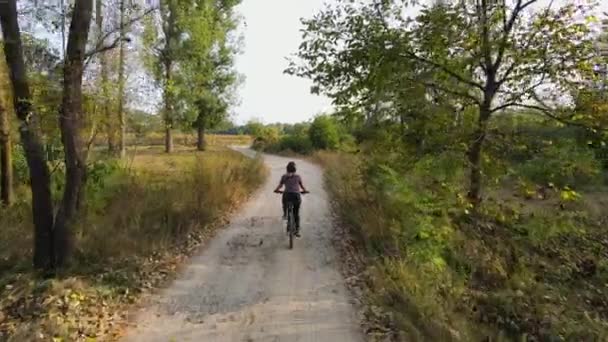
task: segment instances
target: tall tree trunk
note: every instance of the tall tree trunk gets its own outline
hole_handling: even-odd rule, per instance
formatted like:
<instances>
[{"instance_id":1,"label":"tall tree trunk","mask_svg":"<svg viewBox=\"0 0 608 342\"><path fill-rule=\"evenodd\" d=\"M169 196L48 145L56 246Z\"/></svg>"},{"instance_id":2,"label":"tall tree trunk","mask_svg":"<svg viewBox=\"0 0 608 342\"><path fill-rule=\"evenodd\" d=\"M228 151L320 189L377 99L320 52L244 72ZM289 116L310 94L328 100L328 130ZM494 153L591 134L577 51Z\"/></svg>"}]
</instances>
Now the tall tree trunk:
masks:
<instances>
[{"instance_id":1,"label":"tall tree trunk","mask_svg":"<svg viewBox=\"0 0 608 342\"><path fill-rule=\"evenodd\" d=\"M13 181L12 172L11 143L9 119L8 109L5 103L2 103L4 99L0 99L0 205L11 205L13 201L13 190L12 185ZM0 95L4 98L3 94Z\"/></svg>"},{"instance_id":2,"label":"tall tree trunk","mask_svg":"<svg viewBox=\"0 0 608 342\"><path fill-rule=\"evenodd\" d=\"M165 153L173 153L173 138L172 134L173 124L173 115L172 96L170 88L171 81L172 75L172 64L170 60L166 60L165 63L165 73L166 83L164 91L164 100L165 104L164 117L164 121L166 130L165 139Z\"/></svg>"},{"instance_id":3,"label":"tall tree trunk","mask_svg":"<svg viewBox=\"0 0 608 342\"><path fill-rule=\"evenodd\" d=\"M480 107L480 111L478 120L478 124L471 141L468 152L468 158L470 170L470 179L468 197L470 203L475 207L479 205L481 201L482 175L481 157L483 145L486 137L488 123L491 113L491 100L486 100Z\"/></svg>"},{"instance_id":4,"label":"tall tree trunk","mask_svg":"<svg viewBox=\"0 0 608 342\"><path fill-rule=\"evenodd\" d=\"M81 133L83 122L82 81L85 52L92 15L93 0L77 0L73 11L73 15L70 27L64 70L63 99L59 122L65 154L66 174L64 194L55 222L56 260L58 266L64 265L70 256L72 248L72 236L71 227L80 205L83 201L86 172L85 147L82 138Z\"/></svg>"},{"instance_id":5,"label":"tall tree trunk","mask_svg":"<svg viewBox=\"0 0 608 342\"><path fill-rule=\"evenodd\" d=\"M165 152L168 153L172 153L174 148L173 143L173 133L171 128L169 127L167 127L165 131Z\"/></svg>"},{"instance_id":6,"label":"tall tree trunk","mask_svg":"<svg viewBox=\"0 0 608 342\"><path fill-rule=\"evenodd\" d=\"M107 136L108 151L112 153L115 149L114 134L114 130L109 103L108 78L107 53L106 50L100 53L100 65L102 101L102 106L103 116L105 120L105 129ZM101 40L104 34L104 29L103 24L104 20L103 13L103 0L96 0L96 22L98 33L98 39Z\"/></svg>"},{"instance_id":7,"label":"tall tree trunk","mask_svg":"<svg viewBox=\"0 0 608 342\"><path fill-rule=\"evenodd\" d=\"M172 134L173 124L173 95L171 90L172 80L172 72L174 53L174 47L175 41L180 37L176 37L177 11L177 2L174 0L167 0L165 1L161 1L161 11L163 7L168 11L167 23L163 25L163 29L165 37L165 45L163 51L163 57L162 61L165 73L164 100L164 110L165 138L165 152L170 154L173 150L173 138Z\"/></svg>"},{"instance_id":8,"label":"tall tree trunk","mask_svg":"<svg viewBox=\"0 0 608 342\"><path fill-rule=\"evenodd\" d=\"M30 184L32 196L32 211L34 227L34 248L33 263L36 268L45 269L51 269L54 265L53 226L53 207L52 203L49 171L39 133L37 129L37 117L32 111L31 96L23 56L23 52L17 13L16 0L2 0L0 4L0 22L4 38L4 51L12 85L14 106L15 111L21 123L19 129L21 139L24 149L30 175Z\"/></svg>"},{"instance_id":9,"label":"tall tree trunk","mask_svg":"<svg viewBox=\"0 0 608 342\"><path fill-rule=\"evenodd\" d=\"M205 123L204 119L203 114L199 113L199 116L197 122L197 150L200 151L205 151L206 149L205 132Z\"/></svg>"},{"instance_id":10,"label":"tall tree trunk","mask_svg":"<svg viewBox=\"0 0 608 342\"><path fill-rule=\"evenodd\" d=\"M120 157L124 158L126 154L125 140L126 130L126 126L124 109L125 93L125 51L126 30L125 27L125 0L121 0L120 5L120 35L119 58L118 90L118 103L119 127L120 125L119 134L119 149Z\"/></svg>"}]
</instances>

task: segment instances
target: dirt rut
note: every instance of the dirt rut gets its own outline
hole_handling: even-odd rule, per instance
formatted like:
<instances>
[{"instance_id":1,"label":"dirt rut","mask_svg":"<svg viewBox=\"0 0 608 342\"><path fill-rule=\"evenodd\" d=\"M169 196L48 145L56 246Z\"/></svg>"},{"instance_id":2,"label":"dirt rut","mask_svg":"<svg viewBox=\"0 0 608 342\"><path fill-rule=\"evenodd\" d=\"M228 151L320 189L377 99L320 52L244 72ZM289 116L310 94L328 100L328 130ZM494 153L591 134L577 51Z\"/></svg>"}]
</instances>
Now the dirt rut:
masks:
<instances>
[{"instance_id":1,"label":"dirt rut","mask_svg":"<svg viewBox=\"0 0 608 342\"><path fill-rule=\"evenodd\" d=\"M337 256L331 244L332 226L327 195L323 188L321 168L307 162L297 161L298 171L311 194L304 196L302 211L302 238L296 240L294 250L288 250L283 221L280 217L280 196L272 192L289 159L265 155L265 162L271 171L269 180L232 219L228 227L221 231L190 263L171 286L152 299L151 304L140 311L136 320L136 325L123 339L130 342L145 341L276 341L355 342L364 341L342 277L338 270Z\"/></svg>"}]
</instances>

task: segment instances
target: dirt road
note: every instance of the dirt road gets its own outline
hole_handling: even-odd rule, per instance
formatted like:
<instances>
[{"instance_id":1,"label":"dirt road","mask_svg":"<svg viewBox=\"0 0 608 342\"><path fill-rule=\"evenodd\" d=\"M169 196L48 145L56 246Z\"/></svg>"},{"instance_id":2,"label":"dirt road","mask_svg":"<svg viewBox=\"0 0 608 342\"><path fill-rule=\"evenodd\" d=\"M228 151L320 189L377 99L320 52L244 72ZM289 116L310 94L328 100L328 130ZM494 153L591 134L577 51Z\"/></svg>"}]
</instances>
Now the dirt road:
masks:
<instances>
[{"instance_id":1,"label":"dirt road","mask_svg":"<svg viewBox=\"0 0 608 342\"><path fill-rule=\"evenodd\" d=\"M322 173L317 166L301 161L297 162L298 170L311 193L303 198L302 219L302 238L296 240L294 250L288 250L284 226L280 216L280 196L272 192L289 159L266 155L265 162L272 171L268 181L232 219L230 225L219 233L200 254L192 259L191 263L171 286L153 299L152 305L141 310L135 328L127 334L124 341L176 341L276 341L355 342L364 341L338 267L337 256L331 245L332 226L327 196L323 188Z\"/></svg>"}]
</instances>

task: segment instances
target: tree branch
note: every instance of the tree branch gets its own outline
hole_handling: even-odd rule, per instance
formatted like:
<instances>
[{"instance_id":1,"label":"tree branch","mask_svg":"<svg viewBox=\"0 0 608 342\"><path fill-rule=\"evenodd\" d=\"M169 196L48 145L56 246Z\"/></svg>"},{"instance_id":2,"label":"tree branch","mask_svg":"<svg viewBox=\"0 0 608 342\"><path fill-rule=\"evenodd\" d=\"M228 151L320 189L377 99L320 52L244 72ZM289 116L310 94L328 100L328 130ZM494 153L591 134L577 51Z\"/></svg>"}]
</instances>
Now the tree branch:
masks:
<instances>
[{"instance_id":1,"label":"tree branch","mask_svg":"<svg viewBox=\"0 0 608 342\"><path fill-rule=\"evenodd\" d=\"M539 105L527 104L520 103L516 103L509 106L518 107L533 110L556 121L566 125L588 129L594 129L598 131L608 131L608 128L597 126L589 125L584 123L576 122L566 119L554 114L555 110L548 107L543 104Z\"/></svg>"},{"instance_id":2,"label":"tree branch","mask_svg":"<svg viewBox=\"0 0 608 342\"><path fill-rule=\"evenodd\" d=\"M433 88L440 91L468 99L472 101L477 105L481 104L480 100L468 93L461 92L444 87L441 86L435 83L421 81L423 82L417 81L412 79L411 81L418 82L427 87Z\"/></svg>"},{"instance_id":3,"label":"tree branch","mask_svg":"<svg viewBox=\"0 0 608 342\"><path fill-rule=\"evenodd\" d=\"M432 66L441 70L446 73L450 76L458 81L471 86L479 89L483 91L484 89L483 85L467 78L451 70L446 66L441 64L425 58L417 55L413 52L405 50L407 55L403 57L409 57L414 59L418 61Z\"/></svg>"},{"instance_id":4,"label":"tree branch","mask_svg":"<svg viewBox=\"0 0 608 342\"><path fill-rule=\"evenodd\" d=\"M487 0L481 0L481 6L478 6L479 15L481 23L481 32L482 46L481 46L484 62L486 66L485 70L487 74L494 74L495 72L491 57L491 46L489 34L489 26L490 24L488 18L488 7ZM522 0L518 0L519 3Z\"/></svg>"},{"instance_id":5,"label":"tree branch","mask_svg":"<svg viewBox=\"0 0 608 342\"><path fill-rule=\"evenodd\" d=\"M506 71L503 76L501 80L498 81L498 84L501 85L509 80L510 75L518 64L519 63L513 62ZM517 50L521 51L527 51L530 46L535 39L538 33L542 30L538 29L532 33L531 36L526 39L525 45L521 48ZM502 51L499 52L499 57L497 57L496 64L497 72L501 65L504 57L505 52L506 48L506 42L505 40L501 46ZM545 15L547 15L553 4L553 0L551 0L545 9ZM524 9L536 1L537 0L530 0L522 6L522 10ZM549 42L546 42L543 50L546 54L548 47Z\"/></svg>"},{"instance_id":6,"label":"tree branch","mask_svg":"<svg viewBox=\"0 0 608 342\"><path fill-rule=\"evenodd\" d=\"M504 20L503 27L503 34L499 48L498 54L493 66L496 71L500 66L505 53L509 37L522 7L522 0L517 0L515 8L514 8L508 21L506 21L506 10L503 20Z\"/></svg>"},{"instance_id":7,"label":"tree branch","mask_svg":"<svg viewBox=\"0 0 608 342\"><path fill-rule=\"evenodd\" d=\"M131 19L125 23L107 32L101 37L98 40L95 46L92 50L85 52L85 58L90 58L99 53L107 51L113 49L117 47L121 40L120 38L115 39L111 44L107 45L104 44L107 38L116 33L121 31L139 21L143 19L158 9L156 6L147 10L143 13L136 17Z\"/></svg>"},{"instance_id":8,"label":"tree branch","mask_svg":"<svg viewBox=\"0 0 608 342\"><path fill-rule=\"evenodd\" d=\"M123 41L128 42L131 40L127 38L121 39L121 37L117 37L111 44L102 46L95 49L86 53L85 56L86 61L87 59L87 64L92 57L97 54L114 49L118 47L120 42Z\"/></svg>"}]
</instances>

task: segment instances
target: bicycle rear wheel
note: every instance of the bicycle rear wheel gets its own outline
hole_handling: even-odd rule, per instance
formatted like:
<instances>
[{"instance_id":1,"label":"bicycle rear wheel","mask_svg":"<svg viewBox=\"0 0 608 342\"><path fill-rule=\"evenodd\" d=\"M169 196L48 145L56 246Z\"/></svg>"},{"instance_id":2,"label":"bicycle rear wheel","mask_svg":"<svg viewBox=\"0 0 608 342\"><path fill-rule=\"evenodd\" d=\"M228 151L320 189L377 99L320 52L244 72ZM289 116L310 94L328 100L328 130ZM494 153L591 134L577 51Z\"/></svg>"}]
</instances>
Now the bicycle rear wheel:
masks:
<instances>
[{"instance_id":1,"label":"bicycle rear wheel","mask_svg":"<svg viewBox=\"0 0 608 342\"><path fill-rule=\"evenodd\" d=\"M290 204L288 208L288 223L287 221L288 228L289 248L289 249L293 249L293 244L295 232L295 223L293 209L293 205Z\"/></svg>"}]
</instances>

